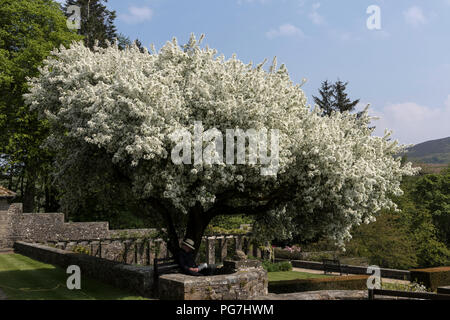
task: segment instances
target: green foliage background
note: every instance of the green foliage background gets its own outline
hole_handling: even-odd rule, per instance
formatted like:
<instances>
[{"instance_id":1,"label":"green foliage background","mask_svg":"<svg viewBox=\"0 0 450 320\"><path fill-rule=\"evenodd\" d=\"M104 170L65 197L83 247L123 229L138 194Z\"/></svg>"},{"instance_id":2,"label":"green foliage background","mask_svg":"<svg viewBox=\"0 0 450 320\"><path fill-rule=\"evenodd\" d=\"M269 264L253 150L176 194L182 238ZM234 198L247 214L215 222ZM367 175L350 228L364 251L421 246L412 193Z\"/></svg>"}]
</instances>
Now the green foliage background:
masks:
<instances>
[{"instance_id":1,"label":"green foliage background","mask_svg":"<svg viewBox=\"0 0 450 320\"><path fill-rule=\"evenodd\" d=\"M353 231L353 238L347 245L347 255L368 257L370 263L384 267L406 269L416 267L428 267L450 265L450 194L449 190L450 182L450 167L439 174L430 174L422 176L405 178L401 188L406 192L403 196L397 198L396 202L401 210L400 212L383 212L375 222L368 225L361 225Z\"/></svg>"}]
</instances>

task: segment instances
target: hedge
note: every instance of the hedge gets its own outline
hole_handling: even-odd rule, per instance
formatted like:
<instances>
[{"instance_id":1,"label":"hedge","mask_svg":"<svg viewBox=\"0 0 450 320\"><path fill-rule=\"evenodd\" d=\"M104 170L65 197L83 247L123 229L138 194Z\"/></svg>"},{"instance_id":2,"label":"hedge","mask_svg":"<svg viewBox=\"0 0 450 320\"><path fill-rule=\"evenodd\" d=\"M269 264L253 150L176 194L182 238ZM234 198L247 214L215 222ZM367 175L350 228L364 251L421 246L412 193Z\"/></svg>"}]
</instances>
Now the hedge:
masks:
<instances>
[{"instance_id":1,"label":"hedge","mask_svg":"<svg viewBox=\"0 0 450 320\"><path fill-rule=\"evenodd\" d=\"M290 271L292 270L292 266L291 262L287 261L273 263L269 261L263 261L262 264L263 268L268 272L275 272L286 271Z\"/></svg>"},{"instance_id":2,"label":"hedge","mask_svg":"<svg viewBox=\"0 0 450 320\"><path fill-rule=\"evenodd\" d=\"M270 281L268 285L268 289L270 293L288 293L309 291L330 290L367 290L367 283L368 275L352 275L350 276L344 276L320 278L274 281Z\"/></svg>"},{"instance_id":3,"label":"hedge","mask_svg":"<svg viewBox=\"0 0 450 320\"><path fill-rule=\"evenodd\" d=\"M438 287L450 285L450 266L448 267L441 267L420 269L416 269L410 270L410 280L422 284L433 291L436 291Z\"/></svg>"}]
</instances>

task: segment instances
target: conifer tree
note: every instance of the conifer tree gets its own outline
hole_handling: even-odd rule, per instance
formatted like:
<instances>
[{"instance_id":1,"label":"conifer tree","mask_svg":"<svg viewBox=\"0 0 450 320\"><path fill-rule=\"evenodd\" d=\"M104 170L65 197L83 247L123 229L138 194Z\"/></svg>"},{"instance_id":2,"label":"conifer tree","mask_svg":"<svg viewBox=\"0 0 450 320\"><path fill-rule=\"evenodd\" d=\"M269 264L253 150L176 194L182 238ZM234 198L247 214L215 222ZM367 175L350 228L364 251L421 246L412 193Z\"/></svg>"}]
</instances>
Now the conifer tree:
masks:
<instances>
[{"instance_id":1,"label":"conifer tree","mask_svg":"<svg viewBox=\"0 0 450 320\"><path fill-rule=\"evenodd\" d=\"M313 97L315 102L323 111L323 115L330 115L334 105L333 98L333 85L328 82L330 81L326 80L322 82L322 86L319 90L319 91L321 98L314 96Z\"/></svg>"},{"instance_id":2,"label":"conifer tree","mask_svg":"<svg viewBox=\"0 0 450 320\"><path fill-rule=\"evenodd\" d=\"M64 9L67 16L71 13L66 9L72 5L79 6L81 9L81 21L80 25L81 27L78 33L84 36L84 44L92 50L97 40L98 40L98 45L102 47L106 47L106 41L113 42L118 38L118 36L114 21L116 17L116 12L108 10L103 3L107 3L107 0L67 0Z\"/></svg>"},{"instance_id":3,"label":"conifer tree","mask_svg":"<svg viewBox=\"0 0 450 320\"><path fill-rule=\"evenodd\" d=\"M322 83L321 89L319 91L320 97L313 96L315 103L323 110L322 115L325 116L330 116L333 111L342 112L348 111L350 112L354 110L355 106L359 103L359 99L352 101L348 98L348 94L345 92L348 82L343 83L340 79L333 84L330 84L327 80ZM358 117L360 114L358 112Z\"/></svg>"},{"instance_id":4,"label":"conifer tree","mask_svg":"<svg viewBox=\"0 0 450 320\"><path fill-rule=\"evenodd\" d=\"M359 103L359 99L352 101L348 98L348 94L345 91L348 84L348 82L343 83L341 80L337 80L333 86L334 108L334 110L341 112L349 111L350 112L354 110L355 106Z\"/></svg>"}]
</instances>

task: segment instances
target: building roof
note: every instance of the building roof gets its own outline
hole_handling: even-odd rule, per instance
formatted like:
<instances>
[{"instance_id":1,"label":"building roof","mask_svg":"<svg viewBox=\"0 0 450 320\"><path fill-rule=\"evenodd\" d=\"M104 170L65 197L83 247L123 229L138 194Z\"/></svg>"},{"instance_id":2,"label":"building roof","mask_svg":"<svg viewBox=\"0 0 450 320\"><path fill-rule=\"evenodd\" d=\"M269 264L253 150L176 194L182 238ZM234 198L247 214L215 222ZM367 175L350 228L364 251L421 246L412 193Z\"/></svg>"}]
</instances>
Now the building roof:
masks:
<instances>
[{"instance_id":1,"label":"building roof","mask_svg":"<svg viewBox=\"0 0 450 320\"><path fill-rule=\"evenodd\" d=\"M16 193L13 192L1 186L0 187L0 198L12 198L16 196Z\"/></svg>"}]
</instances>

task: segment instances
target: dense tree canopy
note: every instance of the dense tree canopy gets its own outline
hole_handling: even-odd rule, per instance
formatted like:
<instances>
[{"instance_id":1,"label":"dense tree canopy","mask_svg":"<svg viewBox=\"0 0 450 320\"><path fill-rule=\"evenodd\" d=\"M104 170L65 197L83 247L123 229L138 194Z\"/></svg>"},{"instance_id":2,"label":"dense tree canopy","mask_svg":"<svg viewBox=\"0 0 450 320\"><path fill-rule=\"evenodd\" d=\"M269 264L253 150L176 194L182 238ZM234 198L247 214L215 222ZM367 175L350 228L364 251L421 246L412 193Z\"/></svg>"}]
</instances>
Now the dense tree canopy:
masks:
<instances>
[{"instance_id":1,"label":"dense tree canopy","mask_svg":"<svg viewBox=\"0 0 450 320\"><path fill-rule=\"evenodd\" d=\"M33 77L39 74L38 68L53 49L63 44L68 46L72 40L78 40L82 38L68 29L66 25L66 19L59 6L55 1L47 0L18 0L12 1L0 0L0 148L0 157L7 161L0 161L2 171L7 173L8 186L15 190L20 189L19 195L24 203L25 212L35 210L34 200L37 192L36 184L44 185L45 193L49 192L50 179L47 174L50 165L49 161L51 157L47 150L41 148L42 143L48 135L48 127L45 121L38 120L36 111L30 112L29 108L24 104L23 94L28 91L27 77ZM49 203L49 197L45 198Z\"/></svg>"},{"instance_id":2,"label":"dense tree canopy","mask_svg":"<svg viewBox=\"0 0 450 320\"><path fill-rule=\"evenodd\" d=\"M91 51L81 43L75 43L68 49L55 50L38 77L30 81L31 91L26 97L29 104L51 123L53 131L48 143L58 151L58 183L64 190L63 204L65 210L74 210L79 202L95 193L105 181L112 181L121 199L134 199L168 230L170 250L177 250L179 237L187 236L194 239L197 245L208 223L216 216L240 214L254 215L258 223L255 229L259 235L283 235L287 237L297 233L308 239L322 233L342 244L353 225L372 221L379 209L396 207L389 196L401 194L400 183L402 176L414 174L410 164L402 165L400 159L395 157L402 148L386 137L373 137L367 125L370 120L366 111L361 117L345 112L322 117L319 110L311 111L303 91L291 81L285 66L277 68L275 60L269 71L265 71L262 64L255 67L243 63L234 56L227 60L213 49L201 47L193 35L188 44L180 47L175 40L166 44L159 52L141 53L137 46L121 51L116 45ZM279 130L278 170L276 175L261 175L262 162L247 164L175 164L171 159L171 152L177 143L170 137L178 128L193 133L195 122L201 122L205 130L215 128L224 134L227 129ZM273 145L269 144L270 153L275 152ZM203 141L203 147L208 146L208 141Z\"/></svg>"},{"instance_id":3,"label":"dense tree canopy","mask_svg":"<svg viewBox=\"0 0 450 320\"><path fill-rule=\"evenodd\" d=\"M72 13L67 9L71 6L76 6L80 7L80 28L77 33L84 36L83 37L85 45L92 49L97 41L99 46L107 46L107 43L115 41L119 36L113 21L116 19L116 12L114 11L108 10L106 6L107 0L66 0L64 7L67 16L70 17ZM124 37L120 34L120 38Z\"/></svg>"}]
</instances>

